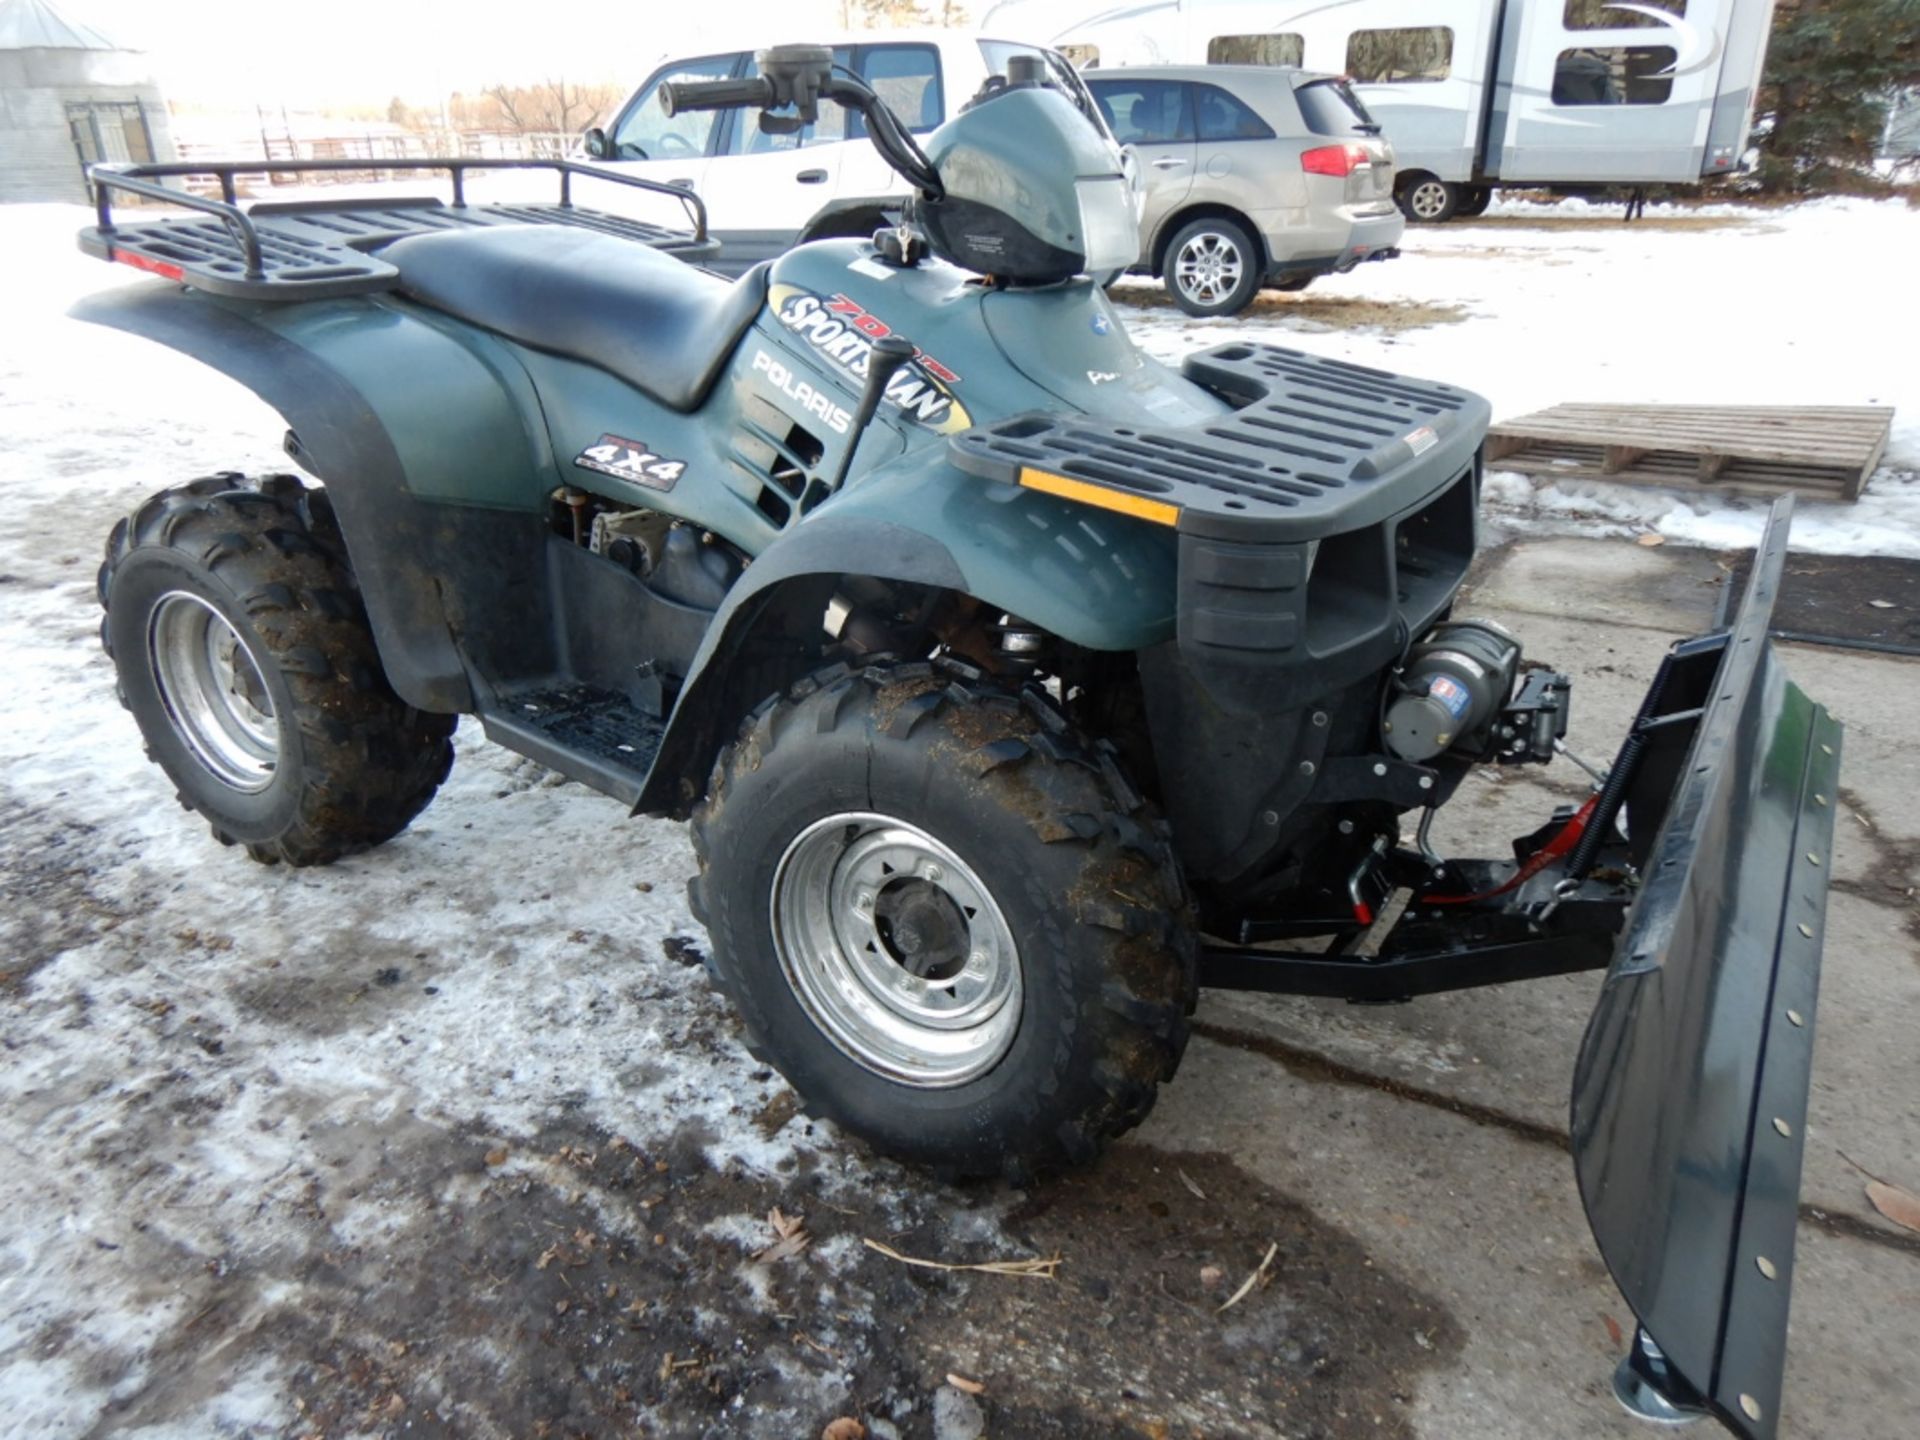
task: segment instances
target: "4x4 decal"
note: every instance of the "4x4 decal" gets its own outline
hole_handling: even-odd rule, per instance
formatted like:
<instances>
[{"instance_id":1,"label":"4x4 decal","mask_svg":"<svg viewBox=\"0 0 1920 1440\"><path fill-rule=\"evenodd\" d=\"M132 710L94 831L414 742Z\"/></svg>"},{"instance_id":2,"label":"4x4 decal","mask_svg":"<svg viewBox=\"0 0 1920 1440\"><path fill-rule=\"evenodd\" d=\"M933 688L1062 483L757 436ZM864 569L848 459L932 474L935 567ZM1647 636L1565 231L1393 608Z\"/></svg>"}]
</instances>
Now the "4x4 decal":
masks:
<instances>
[{"instance_id":1,"label":"4x4 decal","mask_svg":"<svg viewBox=\"0 0 1920 1440\"><path fill-rule=\"evenodd\" d=\"M611 434L603 434L597 443L587 448L572 461L576 467L598 472L660 491L670 490L685 470L685 462L656 454L640 442Z\"/></svg>"},{"instance_id":2,"label":"4x4 decal","mask_svg":"<svg viewBox=\"0 0 1920 1440\"><path fill-rule=\"evenodd\" d=\"M775 286L772 291L773 311L783 325L806 341L809 346L857 383L864 382L874 340L893 334L887 323L844 294L824 296L792 286ZM961 380L957 373L918 348L914 360L897 372L885 391L885 399L909 419L943 434L967 429L973 423L952 389Z\"/></svg>"}]
</instances>

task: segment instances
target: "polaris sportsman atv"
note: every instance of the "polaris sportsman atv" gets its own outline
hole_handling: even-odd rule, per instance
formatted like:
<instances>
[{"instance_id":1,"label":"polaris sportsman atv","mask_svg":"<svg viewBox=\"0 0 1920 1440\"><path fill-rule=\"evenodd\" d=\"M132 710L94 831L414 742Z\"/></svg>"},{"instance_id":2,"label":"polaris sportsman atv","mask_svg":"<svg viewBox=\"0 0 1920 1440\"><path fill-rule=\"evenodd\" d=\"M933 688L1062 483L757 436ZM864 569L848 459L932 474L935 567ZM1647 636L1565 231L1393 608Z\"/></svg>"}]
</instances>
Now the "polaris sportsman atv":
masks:
<instances>
[{"instance_id":1,"label":"polaris sportsman atv","mask_svg":"<svg viewBox=\"0 0 1920 1440\"><path fill-rule=\"evenodd\" d=\"M893 1153L959 1175L1033 1173L1087 1159L1142 1118L1179 1061L1200 984L1376 1001L1603 967L1608 973L1574 1069L1571 1149L1597 1245L1640 1322L1615 1390L1643 1416L1715 1415L1741 1436L1770 1436L1778 1411L1840 727L1787 680L1767 636L1790 514L1780 502L1730 623L1673 646L1595 791L1489 860L1435 854L1428 823L1475 765L1545 764L1563 747L1571 684L1498 627L1451 613L1474 551L1487 402L1466 390L1259 344L1222 344L1170 370L1141 355L1095 282L1134 259L1135 218L1119 155L1070 98L1018 60L921 148L873 93L814 46L763 52L757 77L669 87L674 109L759 108L763 133L796 130L825 98L859 112L876 147L916 189L911 228L806 245L727 284L687 262L712 254L697 198L672 190L693 228L671 231L575 205L583 165L559 161L556 204L473 205L452 160L453 200L239 206L235 173L315 165L96 167L99 216L81 246L172 281L91 297L74 313L176 347L250 386L287 418L287 453L322 484L223 474L156 495L113 531L100 577L104 640L153 757L218 837L269 863L323 864L399 834L447 775L455 719L646 814L690 818L700 869L690 897L753 1052L784 1072L811 1109ZM110 197L130 190L187 206L187 218L116 220ZM216 177L221 200L160 185L188 171Z\"/></svg>"}]
</instances>

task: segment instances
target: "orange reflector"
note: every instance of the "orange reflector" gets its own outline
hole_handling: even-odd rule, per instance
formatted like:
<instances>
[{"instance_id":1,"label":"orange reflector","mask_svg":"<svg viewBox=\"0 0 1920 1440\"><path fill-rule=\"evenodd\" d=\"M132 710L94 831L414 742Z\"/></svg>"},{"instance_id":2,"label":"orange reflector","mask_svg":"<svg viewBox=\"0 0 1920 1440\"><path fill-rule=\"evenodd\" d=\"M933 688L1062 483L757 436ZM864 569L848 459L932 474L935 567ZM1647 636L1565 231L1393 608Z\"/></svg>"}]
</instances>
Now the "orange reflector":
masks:
<instances>
[{"instance_id":1,"label":"orange reflector","mask_svg":"<svg viewBox=\"0 0 1920 1440\"><path fill-rule=\"evenodd\" d=\"M1167 526L1177 526L1180 512L1178 506L1028 467L1022 467L1019 474L1020 485L1067 499Z\"/></svg>"}]
</instances>

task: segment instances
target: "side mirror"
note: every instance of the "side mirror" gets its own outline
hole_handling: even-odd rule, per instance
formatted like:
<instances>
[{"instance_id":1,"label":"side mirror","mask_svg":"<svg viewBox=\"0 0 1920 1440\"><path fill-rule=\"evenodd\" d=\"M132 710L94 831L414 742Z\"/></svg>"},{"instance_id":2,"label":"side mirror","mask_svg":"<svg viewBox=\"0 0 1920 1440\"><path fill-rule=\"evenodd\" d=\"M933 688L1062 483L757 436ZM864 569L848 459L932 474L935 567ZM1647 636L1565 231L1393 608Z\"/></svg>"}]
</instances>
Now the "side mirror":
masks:
<instances>
[{"instance_id":1,"label":"side mirror","mask_svg":"<svg viewBox=\"0 0 1920 1440\"><path fill-rule=\"evenodd\" d=\"M592 127L585 131L583 137L583 146L588 157L598 159L605 159L611 157L611 148L605 130L599 127Z\"/></svg>"}]
</instances>

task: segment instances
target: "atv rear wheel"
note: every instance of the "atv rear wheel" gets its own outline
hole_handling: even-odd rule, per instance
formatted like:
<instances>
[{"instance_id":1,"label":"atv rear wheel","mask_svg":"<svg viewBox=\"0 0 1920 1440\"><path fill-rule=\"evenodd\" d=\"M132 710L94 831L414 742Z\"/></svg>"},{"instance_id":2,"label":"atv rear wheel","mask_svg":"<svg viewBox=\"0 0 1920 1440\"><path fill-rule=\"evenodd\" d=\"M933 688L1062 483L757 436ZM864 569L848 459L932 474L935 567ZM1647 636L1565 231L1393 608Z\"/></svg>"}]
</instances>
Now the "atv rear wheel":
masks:
<instances>
[{"instance_id":1,"label":"atv rear wheel","mask_svg":"<svg viewBox=\"0 0 1920 1440\"><path fill-rule=\"evenodd\" d=\"M222 843L243 843L256 860L303 865L326 863L392 838L426 805L450 769L453 718L415 711L392 693L325 494L283 474L253 481L227 473L159 493L113 529L99 576L103 644L117 667L119 696L139 724L150 755L176 784L181 802L204 816Z\"/></svg>"},{"instance_id":2,"label":"atv rear wheel","mask_svg":"<svg viewBox=\"0 0 1920 1440\"><path fill-rule=\"evenodd\" d=\"M714 978L739 1008L751 1053L784 1073L809 1109L893 1154L959 1176L1002 1174L1018 1183L1062 1164L1083 1162L1144 1117L1183 1053L1196 986L1193 922L1165 827L1120 772L1110 749L1080 738L1039 692L1012 693L960 664L915 664L826 671L760 708L721 757L691 827L701 872L690 898L710 933Z\"/></svg>"}]
</instances>

